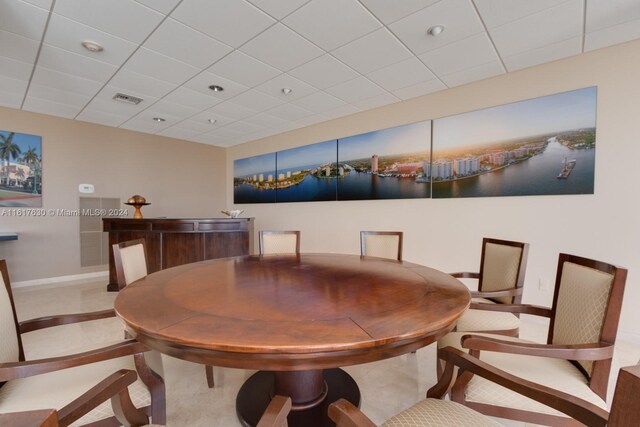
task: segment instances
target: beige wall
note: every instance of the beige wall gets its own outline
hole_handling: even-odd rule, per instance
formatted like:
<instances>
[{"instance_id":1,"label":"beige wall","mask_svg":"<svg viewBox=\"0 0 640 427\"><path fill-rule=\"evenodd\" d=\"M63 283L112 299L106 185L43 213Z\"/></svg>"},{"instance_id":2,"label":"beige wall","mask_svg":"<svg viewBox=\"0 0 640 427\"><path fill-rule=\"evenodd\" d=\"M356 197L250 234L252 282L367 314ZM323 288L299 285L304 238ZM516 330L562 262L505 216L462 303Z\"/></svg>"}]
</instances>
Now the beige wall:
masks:
<instances>
[{"instance_id":1,"label":"beige wall","mask_svg":"<svg viewBox=\"0 0 640 427\"><path fill-rule=\"evenodd\" d=\"M524 296L525 303L551 304L551 290L539 289L539 283L553 283L558 253L567 252L615 263L630 268L620 330L630 338L640 340L640 276L638 269L640 254L640 196L635 175L640 164L640 42L636 41L406 101L231 148L227 150L227 182L232 183L234 159L260 154L389 127L594 85L598 86L597 138L595 195L515 197L438 200L403 200L236 205L248 216L256 216L256 229L298 229L302 231L301 251L358 253L358 231L366 229L381 230L403 230L405 234L404 259L450 271L477 271L482 236L525 241L531 244ZM233 193L230 183L227 188L227 202L232 205Z\"/></svg>"},{"instance_id":2,"label":"beige wall","mask_svg":"<svg viewBox=\"0 0 640 427\"><path fill-rule=\"evenodd\" d=\"M95 185L95 197L118 197L124 202L133 194L143 194L151 204L142 209L145 216L192 217L217 217L224 206L225 182L225 154L224 149L157 136L0 107L0 129L38 135L42 136L43 166L43 209L78 209L79 198L78 185L83 182ZM86 273L105 269L105 267L81 268L79 246L79 218L59 216L33 217L16 217L0 216L0 231L15 231L19 233L19 241L0 242L0 259L6 257L13 282Z\"/></svg>"}]
</instances>

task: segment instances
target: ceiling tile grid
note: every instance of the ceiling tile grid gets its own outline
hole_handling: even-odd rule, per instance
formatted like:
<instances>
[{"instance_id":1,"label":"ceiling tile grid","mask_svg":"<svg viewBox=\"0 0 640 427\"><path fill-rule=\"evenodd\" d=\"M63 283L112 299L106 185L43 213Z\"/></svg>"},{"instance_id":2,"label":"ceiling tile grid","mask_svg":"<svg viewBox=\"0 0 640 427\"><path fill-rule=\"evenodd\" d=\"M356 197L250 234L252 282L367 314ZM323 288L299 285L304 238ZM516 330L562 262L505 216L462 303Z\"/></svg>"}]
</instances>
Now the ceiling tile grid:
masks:
<instances>
[{"instance_id":1,"label":"ceiling tile grid","mask_svg":"<svg viewBox=\"0 0 640 427\"><path fill-rule=\"evenodd\" d=\"M640 2L635 0L406 0L395 2L384 0L137 0L0 0L0 105L225 147L394 103L433 92L640 38ZM112 98L118 92L144 99L137 105L118 102ZM96 52L83 48L85 40L99 44L104 50ZM433 26L444 27L436 37L428 33ZM208 89L211 84L225 88L219 93Z\"/></svg>"}]
</instances>

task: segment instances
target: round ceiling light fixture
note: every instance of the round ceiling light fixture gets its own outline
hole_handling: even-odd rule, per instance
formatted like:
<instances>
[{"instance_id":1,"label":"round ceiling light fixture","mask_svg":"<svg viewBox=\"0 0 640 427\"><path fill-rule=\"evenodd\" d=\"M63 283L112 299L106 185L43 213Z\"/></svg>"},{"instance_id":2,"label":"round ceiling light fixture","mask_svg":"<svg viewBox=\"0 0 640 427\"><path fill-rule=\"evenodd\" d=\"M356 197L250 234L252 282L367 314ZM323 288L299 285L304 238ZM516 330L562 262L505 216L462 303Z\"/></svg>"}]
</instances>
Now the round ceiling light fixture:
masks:
<instances>
[{"instance_id":1,"label":"round ceiling light fixture","mask_svg":"<svg viewBox=\"0 0 640 427\"><path fill-rule=\"evenodd\" d=\"M293 90L290 88L284 87L286 88L282 88L281 90L283 94L287 95L291 94Z\"/></svg>"},{"instance_id":2,"label":"round ceiling light fixture","mask_svg":"<svg viewBox=\"0 0 640 427\"><path fill-rule=\"evenodd\" d=\"M225 89L223 87L216 85L210 85L208 88L213 91L216 92L221 92Z\"/></svg>"},{"instance_id":3,"label":"round ceiling light fixture","mask_svg":"<svg viewBox=\"0 0 640 427\"><path fill-rule=\"evenodd\" d=\"M435 25L437 26L433 26L427 29L426 33L431 36L435 36L434 37L439 35L444 31L445 27L441 25Z\"/></svg>"},{"instance_id":4,"label":"round ceiling light fixture","mask_svg":"<svg viewBox=\"0 0 640 427\"><path fill-rule=\"evenodd\" d=\"M86 40L81 43L82 46L89 51L95 53L103 51L104 49L102 46L95 42Z\"/></svg>"},{"instance_id":5,"label":"round ceiling light fixture","mask_svg":"<svg viewBox=\"0 0 640 427\"><path fill-rule=\"evenodd\" d=\"M153 120L157 122L165 122L166 120L166 119L159 117L155 117L151 120Z\"/></svg>"},{"instance_id":6,"label":"round ceiling light fixture","mask_svg":"<svg viewBox=\"0 0 640 427\"><path fill-rule=\"evenodd\" d=\"M208 122L213 125L213 124L217 123L217 120L215 119L208 119Z\"/></svg>"}]
</instances>

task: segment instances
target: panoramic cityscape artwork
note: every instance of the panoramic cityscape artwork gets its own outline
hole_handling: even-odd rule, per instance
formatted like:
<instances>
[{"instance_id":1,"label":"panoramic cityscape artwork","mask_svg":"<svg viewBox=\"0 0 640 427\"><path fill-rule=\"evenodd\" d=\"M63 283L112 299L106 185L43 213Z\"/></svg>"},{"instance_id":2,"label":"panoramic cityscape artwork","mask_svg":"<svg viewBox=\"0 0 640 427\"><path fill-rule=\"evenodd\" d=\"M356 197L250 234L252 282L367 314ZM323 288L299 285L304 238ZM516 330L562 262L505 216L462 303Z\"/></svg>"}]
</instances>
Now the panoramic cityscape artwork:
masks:
<instances>
[{"instance_id":1,"label":"panoramic cityscape artwork","mask_svg":"<svg viewBox=\"0 0 640 427\"><path fill-rule=\"evenodd\" d=\"M288 150L277 152L277 181L276 202L325 201L336 200L337 179L342 176L337 166L337 140L332 140L324 142L308 145Z\"/></svg>"},{"instance_id":2,"label":"panoramic cityscape artwork","mask_svg":"<svg viewBox=\"0 0 640 427\"><path fill-rule=\"evenodd\" d=\"M0 130L0 207L42 207L42 156L41 137L39 136Z\"/></svg>"},{"instance_id":3,"label":"panoramic cityscape artwork","mask_svg":"<svg viewBox=\"0 0 640 427\"><path fill-rule=\"evenodd\" d=\"M411 198L430 198L430 183L428 177L430 155L431 121L426 121L338 139L338 200L396 199Z\"/></svg>"},{"instance_id":4,"label":"panoramic cityscape artwork","mask_svg":"<svg viewBox=\"0 0 640 427\"><path fill-rule=\"evenodd\" d=\"M594 194L596 111L597 87L592 87L480 110L435 120L433 126L433 158L430 171L426 174L433 179L432 188L434 198L512 196L574 194Z\"/></svg>"},{"instance_id":5,"label":"panoramic cityscape artwork","mask_svg":"<svg viewBox=\"0 0 640 427\"><path fill-rule=\"evenodd\" d=\"M460 114L366 133L234 161L234 204L255 203L422 198L445 198L583 194L594 194L597 87L590 87ZM9 179L16 186L18 181Z\"/></svg>"}]
</instances>

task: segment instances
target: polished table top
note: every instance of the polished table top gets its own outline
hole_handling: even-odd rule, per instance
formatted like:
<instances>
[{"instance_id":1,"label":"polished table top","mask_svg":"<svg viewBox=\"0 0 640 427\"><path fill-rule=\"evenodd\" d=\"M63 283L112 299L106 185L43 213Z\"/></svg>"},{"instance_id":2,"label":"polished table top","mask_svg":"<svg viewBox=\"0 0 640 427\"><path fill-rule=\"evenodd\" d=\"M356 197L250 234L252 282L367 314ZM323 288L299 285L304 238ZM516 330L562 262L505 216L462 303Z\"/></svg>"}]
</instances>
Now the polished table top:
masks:
<instances>
[{"instance_id":1,"label":"polished table top","mask_svg":"<svg viewBox=\"0 0 640 427\"><path fill-rule=\"evenodd\" d=\"M428 344L448 332L469 305L470 298L466 287L451 276L430 268L410 263L348 255L326 254L302 254L304 255L251 256L213 260L180 266L154 273L122 290L116 299L115 309L129 331L142 342L161 352L192 361L222 366L252 369L285 370L322 369L382 359L409 352Z\"/></svg>"}]
</instances>

